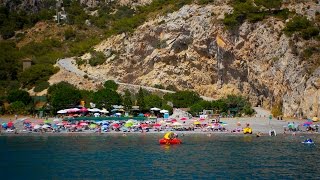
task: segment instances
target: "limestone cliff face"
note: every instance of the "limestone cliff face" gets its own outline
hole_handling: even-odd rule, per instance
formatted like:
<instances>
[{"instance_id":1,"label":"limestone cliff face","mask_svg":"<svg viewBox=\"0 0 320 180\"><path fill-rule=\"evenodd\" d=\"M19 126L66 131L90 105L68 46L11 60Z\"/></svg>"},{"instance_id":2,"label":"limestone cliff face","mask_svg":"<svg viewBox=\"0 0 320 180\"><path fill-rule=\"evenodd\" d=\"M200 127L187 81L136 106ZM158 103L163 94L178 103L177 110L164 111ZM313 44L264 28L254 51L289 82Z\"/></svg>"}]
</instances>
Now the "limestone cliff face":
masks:
<instances>
[{"instance_id":1,"label":"limestone cliff face","mask_svg":"<svg viewBox=\"0 0 320 180\"><path fill-rule=\"evenodd\" d=\"M84 4L89 7L94 7L99 6L100 3L105 3L116 2L120 5L124 6L128 6L132 7L144 5L148 4L152 2L152 0L80 0L80 3L83 4Z\"/></svg>"},{"instance_id":2,"label":"limestone cliff face","mask_svg":"<svg viewBox=\"0 0 320 180\"><path fill-rule=\"evenodd\" d=\"M14 1L10 0L0 0L0 5L3 5L7 7L12 11L23 10L30 12L37 12L42 8L46 7L46 5L50 5L52 3L47 2L44 0L18 0Z\"/></svg>"},{"instance_id":3,"label":"limestone cliff face","mask_svg":"<svg viewBox=\"0 0 320 180\"><path fill-rule=\"evenodd\" d=\"M158 84L165 86L173 85L179 89L192 89L203 95L217 98L229 94L242 94L249 97L253 105L260 105L269 108L277 102L282 102L285 116L292 116L298 112L302 112L306 115L313 116L318 111L315 105L319 102L320 68L316 67L312 73L308 73L305 64L295 51L302 51L307 42L286 37L282 32L285 22L274 18L269 18L264 21L252 24L244 23L237 33L231 33L225 29L220 20L223 19L224 14L233 11L230 6L221 4L203 6L193 5L185 6L178 11L147 22L141 26L132 34L123 34L112 37L95 46L95 50L104 52L107 58L104 64L96 67L85 65L80 67L91 76L101 79L115 79L121 82L151 86Z\"/></svg>"},{"instance_id":4,"label":"limestone cliff face","mask_svg":"<svg viewBox=\"0 0 320 180\"><path fill-rule=\"evenodd\" d=\"M20 10L24 10L28 12L32 12L34 13L39 11L40 9L45 8L55 8L56 6L56 1L40 0L14 0L16 1L10 0L0 0L0 5L3 5L7 7L12 11ZM78 0L81 4L86 6L87 7L96 7L103 3L109 3L114 2L120 5L124 6L128 6L132 7L144 5L148 4L152 2L152 0Z\"/></svg>"}]
</instances>

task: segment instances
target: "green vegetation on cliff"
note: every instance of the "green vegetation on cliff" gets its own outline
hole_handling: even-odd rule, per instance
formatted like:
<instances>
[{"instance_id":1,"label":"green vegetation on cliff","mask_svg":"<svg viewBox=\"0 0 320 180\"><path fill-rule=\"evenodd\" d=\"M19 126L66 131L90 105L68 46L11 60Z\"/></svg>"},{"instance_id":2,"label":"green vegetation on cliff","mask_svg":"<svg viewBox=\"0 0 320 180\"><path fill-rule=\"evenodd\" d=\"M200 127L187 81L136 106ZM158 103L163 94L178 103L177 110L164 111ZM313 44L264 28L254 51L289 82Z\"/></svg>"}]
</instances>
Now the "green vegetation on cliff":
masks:
<instances>
[{"instance_id":1,"label":"green vegetation on cliff","mask_svg":"<svg viewBox=\"0 0 320 180\"><path fill-rule=\"evenodd\" d=\"M253 23L256 22L260 21L269 16L273 16L284 19L288 19L289 13L288 9L280 9L283 0L234 0L231 4L233 8L233 13L225 15L225 19L223 21L224 25L225 24L228 29L236 29L246 20Z\"/></svg>"},{"instance_id":2,"label":"green vegetation on cliff","mask_svg":"<svg viewBox=\"0 0 320 180\"><path fill-rule=\"evenodd\" d=\"M319 27L318 27L305 17L301 16L294 16L287 24L286 22L286 26L283 31L284 31L286 35L291 36L295 33L298 33L303 39L307 40L313 38L311 37L315 37L319 36L319 31L320 33Z\"/></svg>"}]
</instances>

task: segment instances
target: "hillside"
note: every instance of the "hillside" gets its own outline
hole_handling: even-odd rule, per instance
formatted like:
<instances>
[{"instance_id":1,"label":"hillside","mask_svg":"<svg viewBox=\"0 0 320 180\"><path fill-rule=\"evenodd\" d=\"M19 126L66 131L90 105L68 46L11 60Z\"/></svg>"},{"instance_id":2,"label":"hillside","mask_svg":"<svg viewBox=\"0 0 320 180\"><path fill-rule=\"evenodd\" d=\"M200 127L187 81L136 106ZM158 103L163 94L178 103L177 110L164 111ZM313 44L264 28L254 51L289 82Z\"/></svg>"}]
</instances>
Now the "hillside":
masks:
<instances>
[{"instance_id":1,"label":"hillside","mask_svg":"<svg viewBox=\"0 0 320 180\"><path fill-rule=\"evenodd\" d=\"M163 6L155 3L165 3L165 1L157 1L137 1L138 5L143 5L144 9L127 1L118 2L129 6L134 10L134 14L122 14L125 18L115 19L109 28L92 23L96 25L82 30L82 34L95 34L91 37L102 35L91 44L94 50L86 48L57 56L57 58L75 56L80 70L86 73L89 80L82 76L77 76L78 80L74 81L73 75L64 75L62 70L50 78L49 82L67 81L81 88L88 89L88 82L90 88L95 89L103 80L113 79L119 82L175 90L191 89L204 96L215 98L223 97L228 94L241 94L249 98L253 106L260 105L269 109L276 108L281 109L285 116L293 116L298 113L302 113L308 116L320 115L319 107L320 97L320 68L319 17L320 5L315 1L271 1L257 0L253 2L239 0L231 1L219 0L183 1L179 6L168 0ZM70 49L71 39L67 44L61 36L62 49ZM84 4L98 8L99 4L92 1L80 1ZM78 32L77 27L71 26L74 32ZM24 45L27 40L23 39L20 44ZM33 40L33 35L27 37ZM128 13L130 9L122 11ZM91 78L98 82L90 81ZM143 17L143 22L139 19Z\"/></svg>"}]
</instances>

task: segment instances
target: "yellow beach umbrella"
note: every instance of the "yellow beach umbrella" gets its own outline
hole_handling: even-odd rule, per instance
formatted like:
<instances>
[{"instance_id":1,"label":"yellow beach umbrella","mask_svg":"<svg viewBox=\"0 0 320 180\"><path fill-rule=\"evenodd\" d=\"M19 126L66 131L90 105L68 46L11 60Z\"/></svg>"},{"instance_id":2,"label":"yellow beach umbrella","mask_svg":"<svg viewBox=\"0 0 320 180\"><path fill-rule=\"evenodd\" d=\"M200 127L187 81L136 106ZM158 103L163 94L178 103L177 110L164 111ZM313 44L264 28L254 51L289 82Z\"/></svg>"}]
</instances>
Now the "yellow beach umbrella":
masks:
<instances>
[{"instance_id":1,"label":"yellow beach umbrella","mask_svg":"<svg viewBox=\"0 0 320 180\"><path fill-rule=\"evenodd\" d=\"M314 122L316 122L320 119L317 117L313 117L312 120Z\"/></svg>"},{"instance_id":2,"label":"yellow beach umbrella","mask_svg":"<svg viewBox=\"0 0 320 180\"><path fill-rule=\"evenodd\" d=\"M195 121L194 124L195 125L199 125L202 124L198 121Z\"/></svg>"}]
</instances>

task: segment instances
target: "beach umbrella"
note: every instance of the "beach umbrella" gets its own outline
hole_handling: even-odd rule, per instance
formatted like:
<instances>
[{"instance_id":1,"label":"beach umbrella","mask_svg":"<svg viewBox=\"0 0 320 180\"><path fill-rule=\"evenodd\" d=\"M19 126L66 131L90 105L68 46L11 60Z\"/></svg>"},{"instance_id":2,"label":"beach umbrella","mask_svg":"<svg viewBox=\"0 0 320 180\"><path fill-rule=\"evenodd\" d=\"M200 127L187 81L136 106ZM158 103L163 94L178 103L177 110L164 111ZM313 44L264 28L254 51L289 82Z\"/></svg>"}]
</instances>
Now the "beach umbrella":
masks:
<instances>
[{"instance_id":1,"label":"beach umbrella","mask_svg":"<svg viewBox=\"0 0 320 180\"><path fill-rule=\"evenodd\" d=\"M102 128L100 129L104 130L109 128L109 126L105 125L104 125L100 127Z\"/></svg>"},{"instance_id":2,"label":"beach umbrella","mask_svg":"<svg viewBox=\"0 0 320 180\"><path fill-rule=\"evenodd\" d=\"M178 121L176 119L172 119L171 122L173 123Z\"/></svg>"},{"instance_id":3,"label":"beach umbrella","mask_svg":"<svg viewBox=\"0 0 320 180\"><path fill-rule=\"evenodd\" d=\"M144 115L145 114L141 113L137 116L140 117L144 117Z\"/></svg>"},{"instance_id":4,"label":"beach umbrella","mask_svg":"<svg viewBox=\"0 0 320 180\"><path fill-rule=\"evenodd\" d=\"M58 123L56 122L60 122L60 119L56 118L57 119L53 119L53 122Z\"/></svg>"},{"instance_id":5,"label":"beach umbrella","mask_svg":"<svg viewBox=\"0 0 320 180\"><path fill-rule=\"evenodd\" d=\"M199 125L202 124L198 121L196 121L192 124L197 125Z\"/></svg>"},{"instance_id":6,"label":"beach umbrella","mask_svg":"<svg viewBox=\"0 0 320 180\"><path fill-rule=\"evenodd\" d=\"M102 113L108 113L110 112L105 109L103 109L99 112Z\"/></svg>"},{"instance_id":7,"label":"beach umbrella","mask_svg":"<svg viewBox=\"0 0 320 180\"><path fill-rule=\"evenodd\" d=\"M88 109L89 112L100 112L101 110L97 108L91 108L93 109Z\"/></svg>"},{"instance_id":8,"label":"beach umbrella","mask_svg":"<svg viewBox=\"0 0 320 180\"><path fill-rule=\"evenodd\" d=\"M120 125L116 123L111 126L114 128L119 128L120 126Z\"/></svg>"},{"instance_id":9,"label":"beach umbrella","mask_svg":"<svg viewBox=\"0 0 320 180\"><path fill-rule=\"evenodd\" d=\"M161 109L154 107L149 110L153 111L160 111Z\"/></svg>"},{"instance_id":10,"label":"beach umbrella","mask_svg":"<svg viewBox=\"0 0 320 180\"><path fill-rule=\"evenodd\" d=\"M184 121L188 119L186 117L182 117L182 118L179 119L182 120Z\"/></svg>"},{"instance_id":11,"label":"beach umbrella","mask_svg":"<svg viewBox=\"0 0 320 180\"><path fill-rule=\"evenodd\" d=\"M161 126L161 124L154 124L153 127L156 128L160 128Z\"/></svg>"},{"instance_id":12,"label":"beach umbrella","mask_svg":"<svg viewBox=\"0 0 320 180\"><path fill-rule=\"evenodd\" d=\"M178 122L175 122L171 125L176 126L182 126L182 124Z\"/></svg>"},{"instance_id":13,"label":"beach umbrella","mask_svg":"<svg viewBox=\"0 0 320 180\"><path fill-rule=\"evenodd\" d=\"M158 122L160 123L158 124L165 124L166 122L162 120Z\"/></svg>"},{"instance_id":14,"label":"beach umbrella","mask_svg":"<svg viewBox=\"0 0 320 180\"><path fill-rule=\"evenodd\" d=\"M100 126L105 129L109 127L108 125L102 125L104 126Z\"/></svg>"},{"instance_id":15,"label":"beach umbrella","mask_svg":"<svg viewBox=\"0 0 320 180\"><path fill-rule=\"evenodd\" d=\"M89 127L91 129L93 129L97 127L97 125L95 124L90 124Z\"/></svg>"},{"instance_id":16,"label":"beach umbrella","mask_svg":"<svg viewBox=\"0 0 320 180\"><path fill-rule=\"evenodd\" d=\"M199 118L200 121L202 121L206 119L202 117L203 118Z\"/></svg>"},{"instance_id":17,"label":"beach umbrella","mask_svg":"<svg viewBox=\"0 0 320 180\"><path fill-rule=\"evenodd\" d=\"M12 121L9 121L7 125L7 127L11 128L12 126L13 128L13 124L14 125Z\"/></svg>"},{"instance_id":18,"label":"beach umbrella","mask_svg":"<svg viewBox=\"0 0 320 180\"><path fill-rule=\"evenodd\" d=\"M140 124L140 127L144 129L148 128L148 124Z\"/></svg>"},{"instance_id":19,"label":"beach umbrella","mask_svg":"<svg viewBox=\"0 0 320 180\"><path fill-rule=\"evenodd\" d=\"M145 117L149 117L151 115L149 113L145 113L144 115Z\"/></svg>"},{"instance_id":20,"label":"beach umbrella","mask_svg":"<svg viewBox=\"0 0 320 180\"><path fill-rule=\"evenodd\" d=\"M170 111L166 110L161 110L160 113L168 113Z\"/></svg>"},{"instance_id":21,"label":"beach umbrella","mask_svg":"<svg viewBox=\"0 0 320 180\"><path fill-rule=\"evenodd\" d=\"M133 126L133 122L130 120L128 120L125 124L124 126L127 127L132 127Z\"/></svg>"},{"instance_id":22,"label":"beach umbrella","mask_svg":"<svg viewBox=\"0 0 320 180\"><path fill-rule=\"evenodd\" d=\"M84 107L83 106L80 110L80 112L88 112L88 109Z\"/></svg>"},{"instance_id":23,"label":"beach umbrella","mask_svg":"<svg viewBox=\"0 0 320 180\"><path fill-rule=\"evenodd\" d=\"M73 108L69 109L65 109L67 110L67 113L71 113L78 112L81 110L78 108Z\"/></svg>"},{"instance_id":24,"label":"beach umbrella","mask_svg":"<svg viewBox=\"0 0 320 180\"><path fill-rule=\"evenodd\" d=\"M40 129L41 127L41 126L37 124L35 125L34 125L33 129Z\"/></svg>"},{"instance_id":25,"label":"beach umbrella","mask_svg":"<svg viewBox=\"0 0 320 180\"><path fill-rule=\"evenodd\" d=\"M81 126L87 126L89 124L85 122L82 122L78 124Z\"/></svg>"},{"instance_id":26,"label":"beach umbrella","mask_svg":"<svg viewBox=\"0 0 320 180\"><path fill-rule=\"evenodd\" d=\"M46 124L41 127L45 129L47 128L50 128L50 126Z\"/></svg>"},{"instance_id":27,"label":"beach umbrella","mask_svg":"<svg viewBox=\"0 0 320 180\"><path fill-rule=\"evenodd\" d=\"M38 119L38 121L37 119L35 123L38 124L43 124L44 122L44 120L40 119Z\"/></svg>"},{"instance_id":28,"label":"beach umbrella","mask_svg":"<svg viewBox=\"0 0 320 180\"><path fill-rule=\"evenodd\" d=\"M121 113L115 113L116 116L121 116Z\"/></svg>"},{"instance_id":29,"label":"beach umbrella","mask_svg":"<svg viewBox=\"0 0 320 180\"><path fill-rule=\"evenodd\" d=\"M302 125L305 126L310 126L312 123L312 121L307 121Z\"/></svg>"},{"instance_id":30,"label":"beach umbrella","mask_svg":"<svg viewBox=\"0 0 320 180\"><path fill-rule=\"evenodd\" d=\"M46 123L50 123L52 121L50 120L45 120L42 122Z\"/></svg>"},{"instance_id":31,"label":"beach umbrella","mask_svg":"<svg viewBox=\"0 0 320 180\"><path fill-rule=\"evenodd\" d=\"M31 120L27 119L23 121L25 122L23 123L31 123Z\"/></svg>"},{"instance_id":32,"label":"beach umbrella","mask_svg":"<svg viewBox=\"0 0 320 180\"><path fill-rule=\"evenodd\" d=\"M2 123L2 127L5 128L7 127L7 123Z\"/></svg>"},{"instance_id":33,"label":"beach umbrella","mask_svg":"<svg viewBox=\"0 0 320 180\"><path fill-rule=\"evenodd\" d=\"M317 117L313 117L312 120L314 122L316 122L320 119Z\"/></svg>"},{"instance_id":34,"label":"beach umbrella","mask_svg":"<svg viewBox=\"0 0 320 180\"><path fill-rule=\"evenodd\" d=\"M67 112L67 110L60 110L56 112L59 114L66 114Z\"/></svg>"},{"instance_id":35,"label":"beach umbrella","mask_svg":"<svg viewBox=\"0 0 320 180\"><path fill-rule=\"evenodd\" d=\"M58 123L55 125L59 126L63 126L65 124L61 123Z\"/></svg>"}]
</instances>

